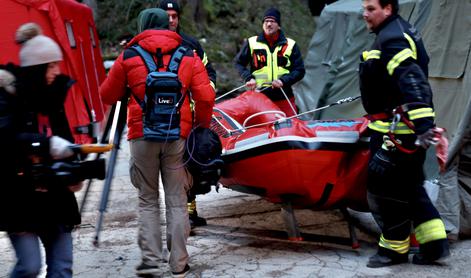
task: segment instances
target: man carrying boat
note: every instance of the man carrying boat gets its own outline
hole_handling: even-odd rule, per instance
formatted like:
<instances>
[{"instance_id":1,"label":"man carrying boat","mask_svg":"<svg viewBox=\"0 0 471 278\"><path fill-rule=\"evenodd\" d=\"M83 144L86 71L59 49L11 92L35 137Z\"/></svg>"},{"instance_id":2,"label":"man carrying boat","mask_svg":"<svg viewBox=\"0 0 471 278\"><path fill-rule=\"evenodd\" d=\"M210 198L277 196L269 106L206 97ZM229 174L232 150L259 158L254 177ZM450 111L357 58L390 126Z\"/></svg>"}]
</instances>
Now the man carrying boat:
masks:
<instances>
[{"instance_id":1,"label":"man carrying boat","mask_svg":"<svg viewBox=\"0 0 471 278\"><path fill-rule=\"evenodd\" d=\"M393 265L408 262L411 223L415 229L416 237L420 245L420 253L413 256L412 262L416 264L433 264L438 260L449 255L449 248L444 225L438 212L431 202L423 186L424 178L423 166L427 147L437 143L443 130L435 127L431 88L427 80L429 58L417 30L398 15L399 4L397 0L363 0L363 17L368 28L377 36L370 50L362 53L359 75L363 106L368 113L371 121L369 127L371 134L370 146L371 156L368 169L368 201L371 211L380 218L382 231L377 253L369 259L367 266L373 268Z\"/></svg>"}]
</instances>

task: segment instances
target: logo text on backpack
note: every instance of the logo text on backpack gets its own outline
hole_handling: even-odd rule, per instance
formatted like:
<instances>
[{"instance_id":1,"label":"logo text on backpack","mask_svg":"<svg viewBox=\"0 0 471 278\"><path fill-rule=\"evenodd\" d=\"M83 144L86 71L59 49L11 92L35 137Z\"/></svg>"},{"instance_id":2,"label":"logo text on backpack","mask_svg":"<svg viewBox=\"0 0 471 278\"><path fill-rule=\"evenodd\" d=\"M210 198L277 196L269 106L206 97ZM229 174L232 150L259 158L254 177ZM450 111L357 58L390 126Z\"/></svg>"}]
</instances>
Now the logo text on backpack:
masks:
<instances>
[{"instance_id":1,"label":"logo text on backpack","mask_svg":"<svg viewBox=\"0 0 471 278\"><path fill-rule=\"evenodd\" d=\"M157 99L157 104L172 105L176 102L175 101L173 97L171 96L159 96Z\"/></svg>"}]
</instances>

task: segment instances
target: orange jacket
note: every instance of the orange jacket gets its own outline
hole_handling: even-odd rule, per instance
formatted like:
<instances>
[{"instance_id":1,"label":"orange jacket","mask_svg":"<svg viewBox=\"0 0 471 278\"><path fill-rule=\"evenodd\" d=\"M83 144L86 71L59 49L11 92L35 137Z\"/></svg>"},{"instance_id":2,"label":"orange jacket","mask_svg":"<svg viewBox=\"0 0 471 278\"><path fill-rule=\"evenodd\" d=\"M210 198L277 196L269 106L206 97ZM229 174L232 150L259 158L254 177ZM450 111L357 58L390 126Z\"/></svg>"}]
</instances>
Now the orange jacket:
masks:
<instances>
[{"instance_id":1,"label":"orange jacket","mask_svg":"<svg viewBox=\"0 0 471 278\"><path fill-rule=\"evenodd\" d=\"M112 67L107 78L100 87L100 94L104 103L111 105L117 102L125 95L127 85L130 88L133 95L129 98L127 123L128 125L128 140L143 137L142 111L140 106L136 99L143 100L145 93L145 81L148 71L145 64L140 56L135 51L126 49L119 56ZM183 58L178 71L178 75L182 85L182 93L186 95L185 99L180 111L181 115L180 119L181 137L186 138L188 135L193 125L192 113L191 113L189 92L191 92L191 97L194 102L194 122L195 126L209 127L215 97L215 93L213 89L210 85L208 75L202 62L198 56L192 51L188 51ZM161 48L165 68L160 70L165 70L169 62L172 51L180 45L181 41L181 37L175 32L167 30L145 30L133 38L129 43L127 47L137 44L150 53L155 55L157 48Z\"/></svg>"}]
</instances>

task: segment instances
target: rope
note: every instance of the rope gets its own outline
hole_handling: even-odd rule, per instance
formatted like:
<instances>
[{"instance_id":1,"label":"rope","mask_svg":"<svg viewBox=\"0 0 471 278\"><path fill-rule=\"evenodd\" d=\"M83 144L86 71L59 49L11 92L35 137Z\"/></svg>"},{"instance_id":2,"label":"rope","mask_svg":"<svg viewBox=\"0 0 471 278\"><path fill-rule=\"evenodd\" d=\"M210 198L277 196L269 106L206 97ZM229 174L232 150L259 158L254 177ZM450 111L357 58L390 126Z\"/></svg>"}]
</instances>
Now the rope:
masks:
<instances>
[{"instance_id":1,"label":"rope","mask_svg":"<svg viewBox=\"0 0 471 278\"><path fill-rule=\"evenodd\" d=\"M244 88L246 86L245 83L244 84L231 90L228 92L216 98L215 97L215 101L217 101L222 98L234 92L239 90L240 89ZM261 92L269 88L271 87L267 87L261 88L263 87L258 87L255 89L259 92Z\"/></svg>"},{"instance_id":2,"label":"rope","mask_svg":"<svg viewBox=\"0 0 471 278\"><path fill-rule=\"evenodd\" d=\"M215 101L216 101L236 91L244 87L245 87L245 82L244 84L236 88L235 88L228 92L216 98L215 97Z\"/></svg>"},{"instance_id":3,"label":"rope","mask_svg":"<svg viewBox=\"0 0 471 278\"><path fill-rule=\"evenodd\" d=\"M244 131L250 128L261 127L259 126L267 125L275 123L281 123L281 122L307 114L322 110L333 106L352 102L360 98L360 96L355 96L357 97L348 97L337 101L328 105L314 109L295 115L289 117L276 120L257 124L252 125L237 129L231 130L227 129L218 121L217 122L230 134L234 132L243 131Z\"/></svg>"},{"instance_id":4,"label":"rope","mask_svg":"<svg viewBox=\"0 0 471 278\"><path fill-rule=\"evenodd\" d=\"M297 112L293 106L291 102L287 96L285 92L281 86L280 89L286 99L286 100L288 103L293 112L294 115L297 115Z\"/></svg>"}]
</instances>

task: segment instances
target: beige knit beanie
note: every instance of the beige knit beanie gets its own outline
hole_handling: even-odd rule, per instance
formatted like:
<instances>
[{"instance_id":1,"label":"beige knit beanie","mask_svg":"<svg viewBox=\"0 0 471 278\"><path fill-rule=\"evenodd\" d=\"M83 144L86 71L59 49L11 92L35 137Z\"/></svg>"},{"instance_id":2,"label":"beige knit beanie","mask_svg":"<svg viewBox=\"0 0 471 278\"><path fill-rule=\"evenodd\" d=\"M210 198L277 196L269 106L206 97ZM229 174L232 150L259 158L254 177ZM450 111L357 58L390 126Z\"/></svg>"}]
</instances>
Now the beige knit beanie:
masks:
<instances>
[{"instance_id":1,"label":"beige knit beanie","mask_svg":"<svg viewBox=\"0 0 471 278\"><path fill-rule=\"evenodd\" d=\"M58 44L49 37L42 35L42 31L39 25L35 23L26 23L19 27L16 32L16 42L21 45L19 56L20 60L20 66L24 67L37 65L60 61L63 59L62 52Z\"/></svg>"}]
</instances>

